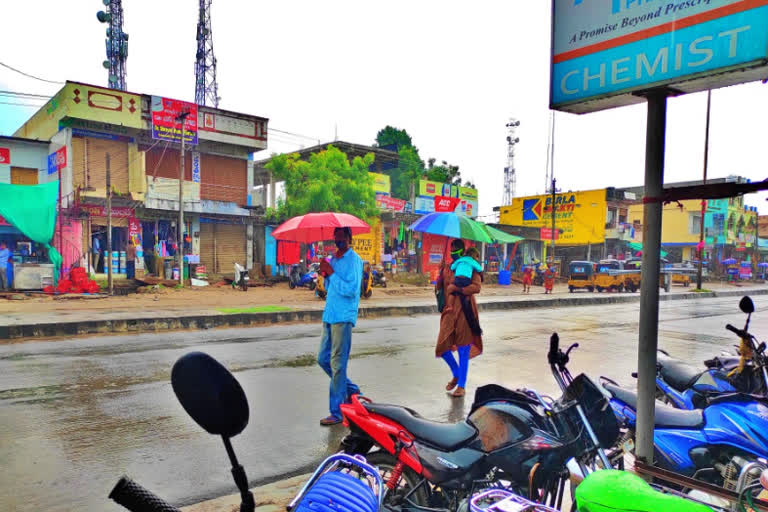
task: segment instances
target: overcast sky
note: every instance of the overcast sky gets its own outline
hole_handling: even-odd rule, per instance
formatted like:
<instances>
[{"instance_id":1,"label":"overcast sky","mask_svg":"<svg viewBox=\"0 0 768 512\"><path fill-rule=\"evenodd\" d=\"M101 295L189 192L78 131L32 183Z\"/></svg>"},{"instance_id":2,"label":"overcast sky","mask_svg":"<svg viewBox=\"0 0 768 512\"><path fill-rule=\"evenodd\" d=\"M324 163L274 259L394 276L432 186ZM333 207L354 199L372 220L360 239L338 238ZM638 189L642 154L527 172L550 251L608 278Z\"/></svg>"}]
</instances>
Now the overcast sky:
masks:
<instances>
[{"instance_id":1,"label":"overcast sky","mask_svg":"<svg viewBox=\"0 0 768 512\"><path fill-rule=\"evenodd\" d=\"M479 187L480 213L485 215L502 200L503 169L506 164L506 122L510 116L521 120L517 150L518 196L543 192L547 151L550 31L550 2L514 0L504 2L412 1L365 2L357 1L295 1L252 2L217 0L213 2L213 35L222 108L268 117L270 127L331 141L337 129L339 139L369 145L380 128L388 124L408 130L425 161L429 156L459 165L463 174ZM103 5L98 1L38 0L34 2L8 1L3 4L3 28L0 32L0 61L43 78L106 85L104 27L94 16ZM645 105L580 116L557 113L555 145L555 171L559 187L568 190L641 185L644 177ZM127 90L193 101L197 3L193 0L124 0L125 30L130 35ZM756 83L713 91L709 177L737 174L759 181L766 178L768 86ZM667 137L666 182L701 178L702 169L706 92L670 100ZM0 90L54 94L59 86L29 79L0 66ZM36 109L2 103L35 103L28 100L0 97L0 134L10 134ZM269 151L283 152L317 141L270 133ZM746 201L768 212L763 196L752 195Z\"/></svg>"}]
</instances>

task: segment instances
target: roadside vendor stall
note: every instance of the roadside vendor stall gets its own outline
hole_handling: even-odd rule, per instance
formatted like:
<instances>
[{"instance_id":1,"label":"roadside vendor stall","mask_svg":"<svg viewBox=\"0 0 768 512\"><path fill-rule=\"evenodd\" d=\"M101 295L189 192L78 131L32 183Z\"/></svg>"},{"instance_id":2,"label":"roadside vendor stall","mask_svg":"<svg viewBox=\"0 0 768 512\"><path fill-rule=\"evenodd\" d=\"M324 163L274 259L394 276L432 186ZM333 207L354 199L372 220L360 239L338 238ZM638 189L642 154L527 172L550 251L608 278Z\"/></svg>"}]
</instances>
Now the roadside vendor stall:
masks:
<instances>
[{"instance_id":1,"label":"roadside vendor stall","mask_svg":"<svg viewBox=\"0 0 768 512\"><path fill-rule=\"evenodd\" d=\"M9 281L11 289L28 290L37 290L49 285L55 286L61 266L62 258L58 251L51 245L56 219L58 195L58 181L37 185L20 185L0 183L0 216L3 220L0 226L0 241L5 241L11 252Z\"/></svg>"}]
</instances>

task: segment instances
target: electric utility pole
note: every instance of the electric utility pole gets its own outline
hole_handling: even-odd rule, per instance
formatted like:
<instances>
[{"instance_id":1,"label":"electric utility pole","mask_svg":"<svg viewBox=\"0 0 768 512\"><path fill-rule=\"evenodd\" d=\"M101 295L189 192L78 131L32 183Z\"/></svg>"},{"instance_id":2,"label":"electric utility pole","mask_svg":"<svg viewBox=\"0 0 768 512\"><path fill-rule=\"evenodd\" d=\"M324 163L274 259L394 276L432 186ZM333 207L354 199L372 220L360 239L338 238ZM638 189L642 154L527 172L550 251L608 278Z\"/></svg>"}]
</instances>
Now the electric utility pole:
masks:
<instances>
[{"instance_id":1,"label":"electric utility pole","mask_svg":"<svg viewBox=\"0 0 768 512\"><path fill-rule=\"evenodd\" d=\"M700 238L698 256L697 285L697 289L702 289L703 260L704 248L704 234L705 216L707 208L707 200L702 198L701 207L700 230ZM706 120L705 127L704 161L703 166L703 184L706 185L707 180L710 127L711 99L711 90L709 90L707 96Z\"/></svg>"},{"instance_id":2,"label":"electric utility pole","mask_svg":"<svg viewBox=\"0 0 768 512\"><path fill-rule=\"evenodd\" d=\"M181 123L181 140L180 163L179 188L179 207L177 233L177 257L179 273L179 286L184 287L184 266L183 262L184 244L184 219L183 196L183 189L185 170L185 125L186 119L190 112L185 110L177 118Z\"/></svg>"},{"instance_id":3,"label":"electric utility pole","mask_svg":"<svg viewBox=\"0 0 768 512\"><path fill-rule=\"evenodd\" d=\"M106 193L107 227L107 256L105 260L107 264L108 285L109 295L113 295L113 282L112 259L112 211L111 206L112 192L110 166L110 154L106 152Z\"/></svg>"},{"instance_id":4,"label":"electric utility pole","mask_svg":"<svg viewBox=\"0 0 768 512\"><path fill-rule=\"evenodd\" d=\"M556 191L557 193L556 184L556 179L553 177L551 181L551 217L551 253L550 258L554 266L556 235Z\"/></svg>"}]
</instances>

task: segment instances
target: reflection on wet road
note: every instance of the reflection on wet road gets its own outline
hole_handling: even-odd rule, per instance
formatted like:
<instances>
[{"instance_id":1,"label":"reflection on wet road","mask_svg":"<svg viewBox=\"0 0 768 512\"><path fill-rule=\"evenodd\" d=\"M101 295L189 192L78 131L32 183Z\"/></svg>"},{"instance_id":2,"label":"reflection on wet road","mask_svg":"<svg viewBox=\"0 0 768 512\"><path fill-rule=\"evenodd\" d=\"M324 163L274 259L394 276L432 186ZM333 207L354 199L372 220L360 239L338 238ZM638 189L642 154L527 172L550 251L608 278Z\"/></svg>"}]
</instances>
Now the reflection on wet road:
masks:
<instances>
[{"instance_id":1,"label":"reflection on wet road","mask_svg":"<svg viewBox=\"0 0 768 512\"><path fill-rule=\"evenodd\" d=\"M227 458L221 441L205 433L188 418L174 397L169 381L170 367L178 357L192 350L204 350L232 369L248 395L251 411L250 425L232 442L253 483L305 470L324 456L337 450L344 428L322 429L317 421L327 414L328 379L314 363L320 328L317 324L97 338L0 345L0 468L0 510L119 510L105 498L120 475L127 474L179 506L234 491ZM558 330L563 344L578 342L582 346L572 357L571 370L596 376L604 374L628 384L636 367L638 304L483 313L485 353L471 363L467 400L452 400L442 391L450 373L433 354L438 322L437 316L401 317L359 322L354 334L350 375L374 400L407 405L436 420L459 421L470 407L474 386L491 382L555 393L556 388L545 362L549 334ZM661 306L660 346L679 357L698 362L738 342L724 328L725 323L744 324L735 298L664 302ZM768 320L759 299L751 330L759 334L768 330Z\"/></svg>"}]
</instances>

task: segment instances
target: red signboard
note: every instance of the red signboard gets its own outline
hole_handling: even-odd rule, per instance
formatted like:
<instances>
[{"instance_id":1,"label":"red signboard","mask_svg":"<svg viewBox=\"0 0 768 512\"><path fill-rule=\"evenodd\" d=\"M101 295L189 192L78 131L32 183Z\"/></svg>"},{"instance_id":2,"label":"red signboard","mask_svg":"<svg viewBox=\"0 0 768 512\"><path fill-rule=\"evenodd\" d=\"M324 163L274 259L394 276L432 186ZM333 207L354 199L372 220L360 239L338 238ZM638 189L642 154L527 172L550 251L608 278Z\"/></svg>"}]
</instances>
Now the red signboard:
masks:
<instances>
[{"instance_id":1,"label":"red signboard","mask_svg":"<svg viewBox=\"0 0 768 512\"><path fill-rule=\"evenodd\" d=\"M0 217L0 225L10 225L1 215Z\"/></svg>"},{"instance_id":2,"label":"red signboard","mask_svg":"<svg viewBox=\"0 0 768 512\"><path fill-rule=\"evenodd\" d=\"M0 147L0 164L10 164L10 149L8 148L4 148Z\"/></svg>"},{"instance_id":3,"label":"red signboard","mask_svg":"<svg viewBox=\"0 0 768 512\"><path fill-rule=\"evenodd\" d=\"M181 142L181 123L178 119L183 112L188 112L184 125L184 134L185 142L189 144L198 144L198 110L196 104L187 102L160 97L156 96L152 96L151 104L152 122L152 139L167 140L177 142Z\"/></svg>"},{"instance_id":4,"label":"red signboard","mask_svg":"<svg viewBox=\"0 0 768 512\"><path fill-rule=\"evenodd\" d=\"M453 212L460 203L461 200L458 198L454 198L442 196L435 196L435 212Z\"/></svg>"},{"instance_id":5,"label":"red signboard","mask_svg":"<svg viewBox=\"0 0 768 512\"><path fill-rule=\"evenodd\" d=\"M543 240L548 241L552 240L552 229L550 228L540 228L540 239ZM559 240L559 230L555 228L555 240Z\"/></svg>"},{"instance_id":6,"label":"red signboard","mask_svg":"<svg viewBox=\"0 0 768 512\"><path fill-rule=\"evenodd\" d=\"M377 194L376 197L377 204L379 208L384 209L393 210L399 212L404 212L407 201L401 199L393 198L390 196L382 194Z\"/></svg>"},{"instance_id":7,"label":"red signboard","mask_svg":"<svg viewBox=\"0 0 768 512\"><path fill-rule=\"evenodd\" d=\"M81 210L87 213L91 216L106 217L107 213L106 207L102 205L86 204L81 204L80 206ZM112 212L112 217L121 218L130 218L134 217L134 209L127 207L116 207L114 206L111 208Z\"/></svg>"}]
</instances>

